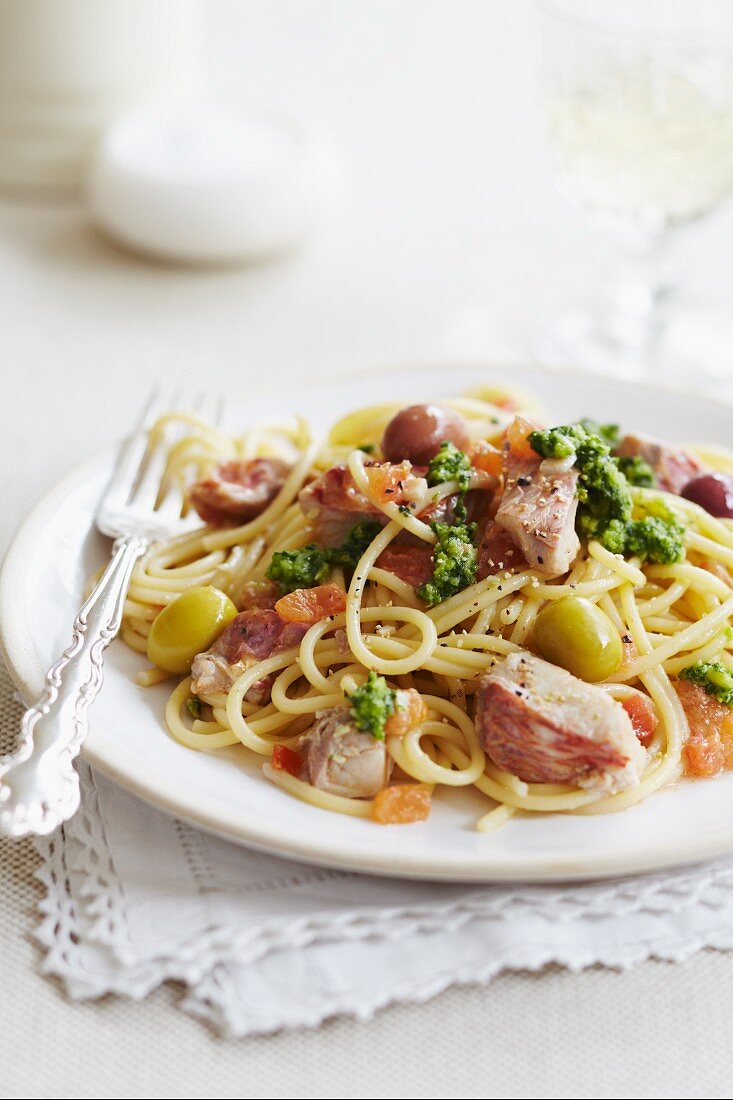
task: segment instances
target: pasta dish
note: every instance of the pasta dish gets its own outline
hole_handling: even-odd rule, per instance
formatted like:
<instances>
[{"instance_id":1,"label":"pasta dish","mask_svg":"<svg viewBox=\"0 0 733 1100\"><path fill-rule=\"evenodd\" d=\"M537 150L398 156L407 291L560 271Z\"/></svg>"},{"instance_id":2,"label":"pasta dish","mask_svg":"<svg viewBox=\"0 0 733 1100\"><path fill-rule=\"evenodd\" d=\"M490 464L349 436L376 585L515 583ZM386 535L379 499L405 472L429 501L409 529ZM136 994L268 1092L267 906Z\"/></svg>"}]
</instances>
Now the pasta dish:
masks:
<instances>
[{"instance_id":1,"label":"pasta dish","mask_svg":"<svg viewBox=\"0 0 733 1100\"><path fill-rule=\"evenodd\" d=\"M486 833L520 813L602 813L625 809L685 776L707 778L733 766L733 455L715 448L678 446L592 420L554 425L529 394L487 385L462 396L406 407L388 403L360 409L340 419L320 443L300 417L258 423L235 437L183 413L163 417L151 435L170 441L165 482L185 485L187 505L202 521L193 531L152 547L136 566L125 609L122 640L150 660L137 679L142 686L175 679L166 708L167 731L189 749L211 751L238 745L261 759L265 779L318 808L392 824L424 820L442 787L476 787L487 802L476 828Z\"/></svg>"}]
</instances>

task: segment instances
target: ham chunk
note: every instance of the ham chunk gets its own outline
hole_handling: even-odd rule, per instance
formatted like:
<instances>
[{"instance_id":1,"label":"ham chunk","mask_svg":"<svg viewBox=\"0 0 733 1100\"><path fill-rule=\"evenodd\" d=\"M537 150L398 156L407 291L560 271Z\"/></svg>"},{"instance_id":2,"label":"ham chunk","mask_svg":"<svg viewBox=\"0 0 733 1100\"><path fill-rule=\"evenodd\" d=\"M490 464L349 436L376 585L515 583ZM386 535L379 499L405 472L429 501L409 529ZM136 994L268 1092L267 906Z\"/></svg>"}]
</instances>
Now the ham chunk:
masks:
<instances>
[{"instance_id":1,"label":"ham chunk","mask_svg":"<svg viewBox=\"0 0 733 1100\"><path fill-rule=\"evenodd\" d=\"M666 445L654 439L636 435L625 435L615 452L618 457L639 457L648 463L653 470L658 488L671 493L679 494L689 481L703 470L701 463L692 455L683 449Z\"/></svg>"},{"instance_id":2,"label":"ham chunk","mask_svg":"<svg viewBox=\"0 0 733 1100\"><path fill-rule=\"evenodd\" d=\"M438 500L429 499L428 486L425 476L428 468L404 463L365 463L364 469L369 485L368 496L358 488L348 468L342 465L333 466L304 487L299 494L299 503L307 519L317 526L320 541L327 545L334 545L343 540L356 523L376 520L386 524L387 518L380 505L391 504L409 507L412 514L424 522L454 524L464 503L470 520L476 519L488 512L497 479L479 470L474 471L472 487L466 494L453 494ZM418 502L424 505L418 512Z\"/></svg>"},{"instance_id":3,"label":"ham chunk","mask_svg":"<svg viewBox=\"0 0 733 1100\"><path fill-rule=\"evenodd\" d=\"M329 469L302 489L299 494L299 503L307 519L328 520L347 518L350 526L364 520L378 518L381 514L380 510L358 489L347 467L338 465Z\"/></svg>"},{"instance_id":4,"label":"ham chunk","mask_svg":"<svg viewBox=\"0 0 733 1100\"><path fill-rule=\"evenodd\" d=\"M425 583L431 579L433 574L433 553L431 547L423 543L419 545L405 545L392 543L380 554L375 563L378 568L388 571L415 588Z\"/></svg>"},{"instance_id":5,"label":"ham chunk","mask_svg":"<svg viewBox=\"0 0 733 1100\"><path fill-rule=\"evenodd\" d=\"M238 602L239 611L258 609L273 609L282 592L279 583L266 580L251 580L244 583Z\"/></svg>"},{"instance_id":6,"label":"ham chunk","mask_svg":"<svg viewBox=\"0 0 733 1100\"><path fill-rule=\"evenodd\" d=\"M424 523L444 523L452 526L464 520L463 510L465 507L465 519L469 522L479 522L489 514L493 501L493 490L489 489L479 471L479 486L470 489L464 494L452 494L430 503L416 515ZM490 479L496 488L497 482L495 477Z\"/></svg>"},{"instance_id":7,"label":"ham chunk","mask_svg":"<svg viewBox=\"0 0 733 1100\"><path fill-rule=\"evenodd\" d=\"M273 501L283 486L291 467L281 459L260 457L246 460L233 460L221 463L215 467L207 477L195 483L189 491L190 501L202 519L207 523L218 525L238 522L256 517Z\"/></svg>"},{"instance_id":8,"label":"ham chunk","mask_svg":"<svg viewBox=\"0 0 733 1100\"><path fill-rule=\"evenodd\" d=\"M255 664L283 651L298 645L308 629L308 624L288 622L273 610L261 609L240 612L227 627L209 650L196 656L193 661L191 692L202 698L228 692L240 675ZM245 697L247 701L260 705L269 700L273 677L269 676L257 682L250 688Z\"/></svg>"},{"instance_id":9,"label":"ham chunk","mask_svg":"<svg viewBox=\"0 0 733 1100\"><path fill-rule=\"evenodd\" d=\"M494 520L487 519L479 524L477 547L477 580L483 580L490 576L506 571L510 572L526 567L527 563L523 555L507 531Z\"/></svg>"},{"instance_id":10,"label":"ham chunk","mask_svg":"<svg viewBox=\"0 0 733 1100\"><path fill-rule=\"evenodd\" d=\"M637 786L645 763L646 755L637 738L630 718L623 706L598 687L585 683L564 670L525 652L512 655L480 680L476 716L477 730L488 755L495 765L527 782L564 784L611 793Z\"/></svg>"},{"instance_id":11,"label":"ham chunk","mask_svg":"<svg viewBox=\"0 0 733 1100\"><path fill-rule=\"evenodd\" d=\"M331 468L300 490L299 501L306 518L317 523L324 541L339 542L353 525L368 520L388 521L378 503L409 504L422 497L428 491L424 475L425 467L412 467L408 461L399 464L369 463L365 464L365 472L370 483L371 499L360 491L347 467L340 465Z\"/></svg>"},{"instance_id":12,"label":"ham chunk","mask_svg":"<svg viewBox=\"0 0 733 1100\"><path fill-rule=\"evenodd\" d=\"M384 740L377 740L371 734L358 729L347 705L317 712L315 716L316 721L300 743L300 748L305 758L305 765L309 781L312 785L331 794L353 798L371 798L387 785L392 765Z\"/></svg>"},{"instance_id":13,"label":"ham chunk","mask_svg":"<svg viewBox=\"0 0 733 1100\"><path fill-rule=\"evenodd\" d=\"M576 468L568 465L566 460L530 458L519 455L510 450L505 453L504 477L505 481L503 494L495 517L496 523L507 532L530 566L549 576L556 576L567 572L579 551L580 543L575 530L575 519L577 508L576 489L579 475Z\"/></svg>"}]
</instances>

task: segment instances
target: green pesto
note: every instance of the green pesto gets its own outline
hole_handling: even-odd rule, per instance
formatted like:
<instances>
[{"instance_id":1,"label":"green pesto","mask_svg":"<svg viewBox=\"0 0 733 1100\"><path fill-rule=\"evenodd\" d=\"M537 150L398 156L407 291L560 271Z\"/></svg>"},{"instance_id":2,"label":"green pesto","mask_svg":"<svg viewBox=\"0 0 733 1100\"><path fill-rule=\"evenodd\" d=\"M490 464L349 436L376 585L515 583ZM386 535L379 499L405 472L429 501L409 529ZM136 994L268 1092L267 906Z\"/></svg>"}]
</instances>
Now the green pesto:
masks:
<instances>
[{"instance_id":1,"label":"green pesto","mask_svg":"<svg viewBox=\"0 0 733 1100\"><path fill-rule=\"evenodd\" d=\"M342 566L353 570L366 549L382 529L380 524L376 521L364 521L354 525L345 540L340 546L326 549L325 553L329 564Z\"/></svg>"},{"instance_id":2,"label":"green pesto","mask_svg":"<svg viewBox=\"0 0 733 1100\"><path fill-rule=\"evenodd\" d=\"M578 441L576 448L576 464L580 472L577 491L579 502L577 521L577 529L581 537L597 539L612 552L624 552L617 548L625 526L631 518L632 502L627 480L621 472L608 447L598 436L586 435L585 439Z\"/></svg>"},{"instance_id":3,"label":"green pesto","mask_svg":"<svg viewBox=\"0 0 733 1100\"><path fill-rule=\"evenodd\" d=\"M639 520L632 520L633 503L628 480L617 458L611 455L609 446L599 435L590 433L582 424L558 427L530 433L529 444L542 458L559 459L574 457L574 463L579 472L577 495L579 502L575 527L580 537L597 540L612 553L631 555L666 564L679 561L684 557L682 538L684 529L678 518L660 501L644 505L648 515ZM643 465L632 465L632 484L639 484L633 478L641 476L643 484L648 484Z\"/></svg>"},{"instance_id":4,"label":"green pesto","mask_svg":"<svg viewBox=\"0 0 733 1100\"><path fill-rule=\"evenodd\" d=\"M529 444L543 459L563 459L573 457L579 472L577 495L579 502L576 523L577 534L587 539L596 539L614 554L623 552L625 529L631 517L632 503L627 481L610 453L610 449L600 436L590 433L581 425L568 425L530 433Z\"/></svg>"},{"instance_id":5,"label":"green pesto","mask_svg":"<svg viewBox=\"0 0 733 1100\"><path fill-rule=\"evenodd\" d=\"M649 560L664 564L670 564L681 561L685 556L683 541L685 529L681 514L673 510L662 497L649 497L641 502L642 517L632 521L627 528L625 551L627 555L638 555L644 560Z\"/></svg>"},{"instance_id":6,"label":"green pesto","mask_svg":"<svg viewBox=\"0 0 733 1100\"><path fill-rule=\"evenodd\" d=\"M477 558L476 548L473 543L476 525L460 522L452 526L441 523L431 524L437 538L433 554L433 578L416 589L417 595L428 603L431 607L447 599L474 582L476 578Z\"/></svg>"},{"instance_id":7,"label":"green pesto","mask_svg":"<svg viewBox=\"0 0 733 1100\"><path fill-rule=\"evenodd\" d=\"M648 515L640 519L631 521L626 530L625 553L629 555L637 555L643 559L663 564L671 564L681 561L685 555L683 542L684 528L671 514L668 519L658 515Z\"/></svg>"},{"instance_id":8,"label":"green pesto","mask_svg":"<svg viewBox=\"0 0 733 1100\"><path fill-rule=\"evenodd\" d=\"M653 487L655 483L654 470L641 456L622 456L615 458L619 468L626 478L629 484L639 487Z\"/></svg>"},{"instance_id":9,"label":"green pesto","mask_svg":"<svg viewBox=\"0 0 733 1100\"><path fill-rule=\"evenodd\" d=\"M456 480L461 491L467 490L470 484L472 473L472 466L468 455L449 441L443 441L437 453L430 461L427 474L428 485L433 486Z\"/></svg>"},{"instance_id":10,"label":"green pesto","mask_svg":"<svg viewBox=\"0 0 733 1100\"><path fill-rule=\"evenodd\" d=\"M322 583L327 577L332 566L340 566L353 570L366 549L382 528L378 521L365 521L355 525L341 546L324 548L315 543L310 543L297 550L276 551L266 572L267 578L280 584L285 593L298 588L308 588Z\"/></svg>"},{"instance_id":11,"label":"green pesto","mask_svg":"<svg viewBox=\"0 0 733 1100\"><path fill-rule=\"evenodd\" d=\"M280 584L284 591L289 592L299 588L312 587L321 583L327 578L330 569L330 565L325 551L315 543L310 543L297 550L276 551L266 572L267 578Z\"/></svg>"},{"instance_id":12,"label":"green pesto","mask_svg":"<svg viewBox=\"0 0 733 1100\"><path fill-rule=\"evenodd\" d=\"M712 662L700 661L680 671L680 678L698 684L703 687L706 693L712 695L722 703L733 708L733 670L723 665L720 661Z\"/></svg>"},{"instance_id":13,"label":"green pesto","mask_svg":"<svg viewBox=\"0 0 733 1100\"><path fill-rule=\"evenodd\" d=\"M576 445L590 434L580 425L570 425L534 431L529 435L529 442L532 449L544 459L564 459L576 454Z\"/></svg>"},{"instance_id":14,"label":"green pesto","mask_svg":"<svg viewBox=\"0 0 733 1100\"><path fill-rule=\"evenodd\" d=\"M384 678L370 671L364 685L358 688L348 697L350 704L350 712L359 730L370 733L376 740L384 740L386 720L393 714L397 706L397 692L393 689L389 688Z\"/></svg>"},{"instance_id":15,"label":"green pesto","mask_svg":"<svg viewBox=\"0 0 733 1100\"><path fill-rule=\"evenodd\" d=\"M603 424L591 418L581 418L578 424L590 434L599 436L611 449L617 447L620 441L620 428L618 424L609 423Z\"/></svg>"}]
</instances>

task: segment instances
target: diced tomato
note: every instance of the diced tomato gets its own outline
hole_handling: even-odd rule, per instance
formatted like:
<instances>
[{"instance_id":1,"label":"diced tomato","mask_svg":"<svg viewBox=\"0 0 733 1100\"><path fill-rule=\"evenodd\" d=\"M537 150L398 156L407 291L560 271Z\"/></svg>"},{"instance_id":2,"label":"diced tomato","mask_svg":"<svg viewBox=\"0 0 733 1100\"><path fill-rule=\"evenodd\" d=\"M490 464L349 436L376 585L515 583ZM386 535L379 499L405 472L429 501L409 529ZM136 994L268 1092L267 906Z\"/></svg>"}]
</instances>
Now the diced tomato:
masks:
<instances>
[{"instance_id":1,"label":"diced tomato","mask_svg":"<svg viewBox=\"0 0 733 1100\"><path fill-rule=\"evenodd\" d=\"M299 753L284 745L275 745L271 759L272 766L278 770L284 770L295 777L299 777L303 766L303 760Z\"/></svg>"},{"instance_id":2,"label":"diced tomato","mask_svg":"<svg viewBox=\"0 0 733 1100\"><path fill-rule=\"evenodd\" d=\"M397 691L397 708L385 723L385 734L392 736L402 736L426 720L428 709L421 696L415 689Z\"/></svg>"},{"instance_id":3,"label":"diced tomato","mask_svg":"<svg viewBox=\"0 0 733 1100\"><path fill-rule=\"evenodd\" d=\"M690 727L690 735L683 754L686 773L693 776L708 777L733 768L733 710L707 693L700 684L679 680L676 687Z\"/></svg>"},{"instance_id":4,"label":"diced tomato","mask_svg":"<svg viewBox=\"0 0 733 1100\"><path fill-rule=\"evenodd\" d=\"M297 589L279 599L275 605L275 611L286 621L312 625L327 617L344 611L346 607L346 594L337 584L326 584L306 589Z\"/></svg>"},{"instance_id":5,"label":"diced tomato","mask_svg":"<svg viewBox=\"0 0 733 1100\"><path fill-rule=\"evenodd\" d=\"M635 733L642 746L646 747L650 744L654 732L658 724L658 718L651 700L646 696L639 694L635 694L622 701L622 706L629 716Z\"/></svg>"},{"instance_id":6,"label":"diced tomato","mask_svg":"<svg viewBox=\"0 0 733 1100\"><path fill-rule=\"evenodd\" d=\"M433 571L433 554L431 548L426 545L416 546L398 545L389 546L380 554L375 563L377 567L390 572L413 587L417 587L431 579Z\"/></svg>"},{"instance_id":7,"label":"diced tomato","mask_svg":"<svg viewBox=\"0 0 733 1100\"><path fill-rule=\"evenodd\" d=\"M407 824L423 820L428 817L431 805L431 790L422 784L402 784L384 788L375 796L372 808L372 819L381 824Z\"/></svg>"},{"instance_id":8,"label":"diced tomato","mask_svg":"<svg viewBox=\"0 0 733 1100\"><path fill-rule=\"evenodd\" d=\"M474 446L470 456L472 464L475 468L488 474L498 477L502 474L502 458L501 451L490 443L482 440L477 442Z\"/></svg>"},{"instance_id":9,"label":"diced tomato","mask_svg":"<svg viewBox=\"0 0 733 1100\"><path fill-rule=\"evenodd\" d=\"M413 475L411 463L407 461L398 464L382 463L365 466L364 470L369 484L369 495L372 501L377 504L383 504L391 502L398 503L402 500L402 490L405 481Z\"/></svg>"},{"instance_id":10,"label":"diced tomato","mask_svg":"<svg viewBox=\"0 0 733 1100\"><path fill-rule=\"evenodd\" d=\"M718 741L710 741L703 739L691 739L685 747L683 755L686 774L695 777L712 777L721 773L724 767L722 747Z\"/></svg>"},{"instance_id":11,"label":"diced tomato","mask_svg":"<svg viewBox=\"0 0 733 1100\"><path fill-rule=\"evenodd\" d=\"M509 448L516 457L539 460L539 456L531 447L528 441L528 437L535 429L533 424L521 416L517 416L507 428L505 438Z\"/></svg>"}]
</instances>

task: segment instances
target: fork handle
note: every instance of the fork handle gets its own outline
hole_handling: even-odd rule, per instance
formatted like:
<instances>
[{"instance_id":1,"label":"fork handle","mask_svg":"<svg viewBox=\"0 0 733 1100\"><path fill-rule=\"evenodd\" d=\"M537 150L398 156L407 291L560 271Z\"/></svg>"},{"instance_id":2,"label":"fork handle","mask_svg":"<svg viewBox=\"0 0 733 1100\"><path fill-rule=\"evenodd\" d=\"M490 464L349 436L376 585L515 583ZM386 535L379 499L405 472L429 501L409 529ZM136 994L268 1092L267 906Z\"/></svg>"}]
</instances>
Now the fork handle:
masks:
<instances>
[{"instance_id":1,"label":"fork handle","mask_svg":"<svg viewBox=\"0 0 733 1100\"><path fill-rule=\"evenodd\" d=\"M79 779L73 764L88 733L88 708L103 683L103 652L120 629L125 598L136 561L148 549L149 541L137 534L118 539L114 544L112 560L74 620L72 642L46 675L46 685L40 699L23 715L18 746L14 753L0 760L0 834L16 837L49 833L75 813L80 802Z\"/></svg>"}]
</instances>

